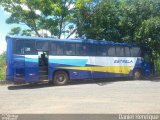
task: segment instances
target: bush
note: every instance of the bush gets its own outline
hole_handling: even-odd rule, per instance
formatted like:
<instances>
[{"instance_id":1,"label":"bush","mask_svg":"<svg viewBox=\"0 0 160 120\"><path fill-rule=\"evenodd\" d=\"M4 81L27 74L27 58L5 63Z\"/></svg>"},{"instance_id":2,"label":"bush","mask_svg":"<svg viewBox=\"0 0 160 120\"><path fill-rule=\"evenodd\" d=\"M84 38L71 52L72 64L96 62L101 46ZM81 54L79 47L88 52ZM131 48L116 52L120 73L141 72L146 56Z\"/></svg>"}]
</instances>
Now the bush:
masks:
<instances>
[{"instance_id":1,"label":"bush","mask_svg":"<svg viewBox=\"0 0 160 120\"><path fill-rule=\"evenodd\" d=\"M0 80L5 80L5 76L6 68L6 53L5 52L1 54L0 57Z\"/></svg>"},{"instance_id":2,"label":"bush","mask_svg":"<svg viewBox=\"0 0 160 120\"><path fill-rule=\"evenodd\" d=\"M158 60L157 65L157 72L160 73L160 60Z\"/></svg>"}]
</instances>

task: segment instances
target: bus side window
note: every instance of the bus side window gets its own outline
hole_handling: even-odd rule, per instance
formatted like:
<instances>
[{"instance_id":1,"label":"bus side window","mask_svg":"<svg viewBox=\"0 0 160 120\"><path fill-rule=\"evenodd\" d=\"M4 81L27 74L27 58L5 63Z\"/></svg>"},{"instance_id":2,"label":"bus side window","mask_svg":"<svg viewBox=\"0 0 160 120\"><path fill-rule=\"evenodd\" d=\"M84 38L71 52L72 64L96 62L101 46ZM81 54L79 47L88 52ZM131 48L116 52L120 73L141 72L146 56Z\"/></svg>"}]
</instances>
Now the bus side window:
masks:
<instances>
[{"instance_id":1,"label":"bus side window","mask_svg":"<svg viewBox=\"0 0 160 120\"><path fill-rule=\"evenodd\" d=\"M131 56L130 49L129 47L125 47L125 55L126 57L130 57Z\"/></svg>"},{"instance_id":2,"label":"bus side window","mask_svg":"<svg viewBox=\"0 0 160 120\"><path fill-rule=\"evenodd\" d=\"M26 40L28 41L21 40L17 40L16 42L15 49L15 53L18 54L25 54L32 55L36 54L35 46L35 42L33 41Z\"/></svg>"},{"instance_id":3,"label":"bus side window","mask_svg":"<svg viewBox=\"0 0 160 120\"><path fill-rule=\"evenodd\" d=\"M107 56L107 49L106 45L97 45L97 56Z\"/></svg>"},{"instance_id":4,"label":"bus side window","mask_svg":"<svg viewBox=\"0 0 160 120\"><path fill-rule=\"evenodd\" d=\"M49 46L47 41L40 41L36 42L36 49L39 49L44 51L48 51Z\"/></svg>"},{"instance_id":5,"label":"bus side window","mask_svg":"<svg viewBox=\"0 0 160 120\"><path fill-rule=\"evenodd\" d=\"M86 51L87 55L88 56L95 56L96 54L96 45L92 44L88 44L87 47L87 53Z\"/></svg>"},{"instance_id":6,"label":"bus side window","mask_svg":"<svg viewBox=\"0 0 160 120\"><path fill-rule=\"evenodd\" d=\"M30 41L28 40L24 42L24 48L25 54L29 55L33 55L36 54L35 45L35 41Z\"/></svg>"},{"instance_id":7,"label":"bus side window","mask_svg":"<svg viewBox=\"0 0 160 120\"><path fill-rule=\"evenodd\" d=\"M75 55L75 44L73 43L65 43L65 55Z\"/></svg>"},{"instance_id":8,"label":"bus side window","mask_svg":"<svg viewBox=\"0 0 160 120\"><path fill-rule=\"evenodd\" d=\"M132 47L131 50L131 56L134 57L140 57L141 56L141 52L140 47Z\"/></svg>"},{"instance_id":9,"label":"bus side window","mask_svg":"<svg viewBox=\"0 0 160 120\"><path fill-rule=\"evenodd\" d=\"M17 54L24 54L24 45L23 47L24 43L23 45L24 41L20 40L16 40L16 42L14 42L14 53Z\"/></svg>"},{"instance_id":10,"label":"bus side window","mask_svg":"<svg viewBox=\"0 0 160 120\"><path fill-rule=\"evenodd\" d=\"M81 44L76 44L76 55L81 56L82 55L81 52Z\"/></svg>"},{"instance_id":11,"label":"bus side window","mask_svg":"<svg viewBox=\"0 0 160 120\"><path fill-rule=\"evenodd\" d=\"M110 56L114 57L115 55L115 47L113 46L111 47L109 47L108 52L108 56Z\"/></svg>"},{"instance_id":12,"label":"bus side window","mask_svg":"<svg viewBox=\"0 0 160 120\"><path fill-rule=\"evenodd\" d=\"M51 55L56 55L56 43L52 42L51 45L51 49L50 47L51 51Z\"/></svg>"},{"instance_id":13,"label":"bus side window","mask_svg":"<svg viewBox=\"0 0 160 120\"><path fill-rule=\"evenodd\" d=\"M76 44L76 55L81 56L86 56L88 53L88 49L86 44Z\"/></svg>"},{"instance_id":14,"label":"bus side window","mask_svg":"<svg viewBox=\"0 0 160 120\"><path fill-rule=\"evenodd\" d=\"M124 57L124 47L116 46L116 57Z\"/></svg>"},{"instance_id":15,"label":"bus side window","mask_svg":"<svg viewBox=\"0 0 160 120\"><path fill-rule=\"evenodd\" d=\"M58 42L57 43L57 55L64 55L64 43Z\"/></svg>"}]
</instances>

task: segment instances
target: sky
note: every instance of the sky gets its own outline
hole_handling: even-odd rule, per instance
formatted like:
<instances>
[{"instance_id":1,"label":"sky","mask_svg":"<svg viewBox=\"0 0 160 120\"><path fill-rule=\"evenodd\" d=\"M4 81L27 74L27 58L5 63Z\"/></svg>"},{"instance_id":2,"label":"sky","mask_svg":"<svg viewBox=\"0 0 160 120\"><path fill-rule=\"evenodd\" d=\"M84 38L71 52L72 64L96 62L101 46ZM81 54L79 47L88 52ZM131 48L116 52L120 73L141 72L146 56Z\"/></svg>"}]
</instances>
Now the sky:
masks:
<instances>
[{"instance_id":1,"label":"sky","mask_svg":"<svg viewBox=\"0 0 160 120\"><path fill-rule=\"evenodd\" d=\"M18 26L23 28L27 28L26 27L25 25L13 24L6 24L5 20L6 22L6 20L10 15L10 14L4 11L2 7L0 7L0 54L4 52L5 50L6 52L6 43L5 39L6 35L10 32L11 28L15 27L19 27Z\"/></svg>"}]
</instances>

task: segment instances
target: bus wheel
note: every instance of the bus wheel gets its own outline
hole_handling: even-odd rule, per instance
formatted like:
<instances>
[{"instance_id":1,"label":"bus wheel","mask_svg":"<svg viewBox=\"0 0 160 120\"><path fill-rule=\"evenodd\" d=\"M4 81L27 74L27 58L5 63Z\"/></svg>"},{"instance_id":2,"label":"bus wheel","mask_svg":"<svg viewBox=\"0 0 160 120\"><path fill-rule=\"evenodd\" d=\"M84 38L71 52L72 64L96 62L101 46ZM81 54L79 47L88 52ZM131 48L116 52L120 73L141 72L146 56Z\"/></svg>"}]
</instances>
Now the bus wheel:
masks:
<instances>
[{"instance_id":1,"label":"bus wheel","mask_svg":"<svg viewBox=\"0 0 160 120\"><path fill-rule=\"evenodd\" d=\"M137 69L138 70L135 70L133 74L133 78L136 80L138 80L142 79L142 72L141 71Z\"/></svg>"},{"instance_id":2,"label":"bus wheel","mask_svg":"<svg viewBox=\"0 0 160 120\"><path fill-rule=\"evenodd\" d=\"M68 74L64 71L57 71L54 76L54 81L53 79L54 85L56 85L61 86L66 84L68 80Z\"/></svg>"}]
</instances>

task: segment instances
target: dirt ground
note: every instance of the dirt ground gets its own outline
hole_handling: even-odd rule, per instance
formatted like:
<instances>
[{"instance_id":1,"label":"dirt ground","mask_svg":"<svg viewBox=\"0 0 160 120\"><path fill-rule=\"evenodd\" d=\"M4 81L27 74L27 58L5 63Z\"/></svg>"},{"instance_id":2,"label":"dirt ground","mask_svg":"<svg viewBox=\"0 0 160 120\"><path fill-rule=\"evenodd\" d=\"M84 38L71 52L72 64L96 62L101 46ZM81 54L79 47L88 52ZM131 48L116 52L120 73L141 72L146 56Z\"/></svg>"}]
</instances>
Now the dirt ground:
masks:
<instances>
[{"instance_id":1,"label":"dirt ground","mask_svg":"<svg viewBox=\"0 0 160 120\"><path fill-rule=\"evenodd\" d=\"M158 78L153 80L141 80L137 81L131 80L110 80L92 81L74 82L68 85L64 86L53 86L48 84L30 85L4 85L0 86L0 113L18 114L23 113L54 113L105 113L160 113L160 79Z\"/></svg>"}]
</instances>

